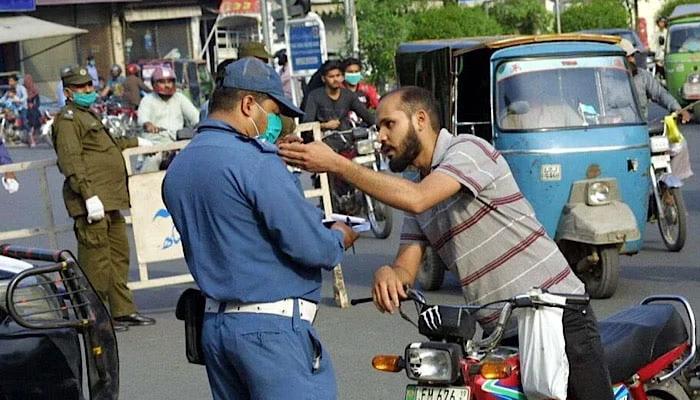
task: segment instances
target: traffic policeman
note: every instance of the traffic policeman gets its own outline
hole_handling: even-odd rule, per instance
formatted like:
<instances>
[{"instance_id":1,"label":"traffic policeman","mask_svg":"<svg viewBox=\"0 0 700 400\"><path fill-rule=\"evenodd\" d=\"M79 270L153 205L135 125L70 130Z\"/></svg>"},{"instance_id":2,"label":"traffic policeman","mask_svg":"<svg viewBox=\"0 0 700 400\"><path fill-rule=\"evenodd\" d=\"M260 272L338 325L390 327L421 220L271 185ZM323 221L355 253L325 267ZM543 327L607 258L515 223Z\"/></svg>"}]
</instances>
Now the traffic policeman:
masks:
<instances>
[{"instance_id":1,"label":"traffic policeman","mask_svg":"<svg viewBox=\"0 0 700 400\"><path fill-rule=\"evenodd\" d=\"M126 148L150 144L147 140L139 138L114 138L107 132L98 115L90 109L98 96L93 87L91 78L86 69L79 67L71 67L62 71L61 77L67 104L61 110L53 124L52 138L58 161L58 167L65 177L63 195L68 214L74 219L74 231L78 244L78 261L101 299L109 306L116 330L127 330L129 325L150 325L155 323L154 319L138 314L133 299L133 295L127 285L127 277L129 266L129 246L127 238L125 220L119 210L130 208L126 167L121 151Z\"/></svg>"},{"instance_id":2,"label":"traffic policeman","mask_svg":"<svg viewBox=\"0 0 700 400\"><path fill-rule=\"evenodd\" d=\"M344 251L358 236L346 224L336 223L329 230L321 224L321 211L305 199L277 152L277 147L259 138L272 126L279 126L279 114L295 117L303 114L283 93L281 79L272 68L254 57L247 57L228 65L223 79L213 93L209 118L199 124L198 133L187 147L177 155L168 169L163 185L163 199L181 236L187 265L199 287L207 297L202 335L204 359L213 396L217 400L335 399L337 395L332 364L312 325L321 293L321 270L330 270L341 260Z\"/></svg>"}]
</instances>

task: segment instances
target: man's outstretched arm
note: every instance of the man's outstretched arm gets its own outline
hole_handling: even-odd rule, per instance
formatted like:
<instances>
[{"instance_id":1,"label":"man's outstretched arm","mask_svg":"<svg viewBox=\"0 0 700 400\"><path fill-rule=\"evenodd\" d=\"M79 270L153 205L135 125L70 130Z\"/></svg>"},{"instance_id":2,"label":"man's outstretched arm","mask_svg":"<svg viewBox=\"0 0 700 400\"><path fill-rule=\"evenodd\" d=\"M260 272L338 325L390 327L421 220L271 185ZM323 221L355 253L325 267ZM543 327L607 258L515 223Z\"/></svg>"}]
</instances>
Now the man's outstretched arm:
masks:
<instances>
[{"instance_id":1,"label":"man's outstretched arm","mask_svg":"<svg viewBox=\"0 0 700 400\"><path fill-rule=\"evenodd\" d=\"M382 202L395 208L415 214L421 213L429 209L458 192L462 186L459 181L443 173L431 173L419 183L415 183L409 180L374 171L353 162L339 155L322 142L315 142L305 145L297 143L281 144L279 153L288 165L300 167L311 172L328 172L336 174L359 189Z\"/></svg>"}]
</instances>

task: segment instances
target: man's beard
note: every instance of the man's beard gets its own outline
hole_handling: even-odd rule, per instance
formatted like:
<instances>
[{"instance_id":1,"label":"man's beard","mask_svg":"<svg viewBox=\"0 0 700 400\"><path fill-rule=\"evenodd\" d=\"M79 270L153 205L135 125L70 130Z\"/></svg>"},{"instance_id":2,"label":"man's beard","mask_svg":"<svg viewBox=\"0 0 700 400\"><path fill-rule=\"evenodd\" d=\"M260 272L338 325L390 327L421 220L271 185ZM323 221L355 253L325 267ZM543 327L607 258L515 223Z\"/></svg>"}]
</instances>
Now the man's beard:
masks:
<instances>
[{"instance_id":1,"label":"man's beard","mask_svg":"<svg viewBox=\"0 0 700 400\"><path fill-rule=\"evenodd\" d=\"M389 166L392 172L403 172L415 159L420 153L422 149L422 146L418 138L415 128L411 124L405 138L398 149L396 151L395 155L389 160Z\"/></svg>"}]
</instances>

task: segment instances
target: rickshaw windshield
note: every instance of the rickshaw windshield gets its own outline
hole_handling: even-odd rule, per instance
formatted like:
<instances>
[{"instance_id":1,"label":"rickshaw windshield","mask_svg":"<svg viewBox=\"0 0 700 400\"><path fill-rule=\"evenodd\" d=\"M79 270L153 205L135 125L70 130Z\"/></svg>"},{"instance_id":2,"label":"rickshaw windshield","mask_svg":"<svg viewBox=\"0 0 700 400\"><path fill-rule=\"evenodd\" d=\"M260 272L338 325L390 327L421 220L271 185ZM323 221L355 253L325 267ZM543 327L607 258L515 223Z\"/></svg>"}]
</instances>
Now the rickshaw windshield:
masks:
<instances>
[{"instance_id":1,"label":"rickshaw windshield","mask_svg":"<svg viewBox=\"0 0 700 400\"><path fill-rule=\"evenodd\" d=\"M689 53L700 52L700 23L694 23L690 24L684 24L673 26L669 29L669 53Z\"/></svg>"},{"instance_id":2,"label":"rickshaw windshield","mask_svg":"<svg viewBox=\"0 0 700 400\"><path fill-rule=\"evenodd\" d=\"M554 58L508 61L499 65L496 72L497 122L500 129L504 131L542 130L630 124L642 123L632 91L629 73L622 56L594 56L596 57Z\"/></svg>"}]
</instances>

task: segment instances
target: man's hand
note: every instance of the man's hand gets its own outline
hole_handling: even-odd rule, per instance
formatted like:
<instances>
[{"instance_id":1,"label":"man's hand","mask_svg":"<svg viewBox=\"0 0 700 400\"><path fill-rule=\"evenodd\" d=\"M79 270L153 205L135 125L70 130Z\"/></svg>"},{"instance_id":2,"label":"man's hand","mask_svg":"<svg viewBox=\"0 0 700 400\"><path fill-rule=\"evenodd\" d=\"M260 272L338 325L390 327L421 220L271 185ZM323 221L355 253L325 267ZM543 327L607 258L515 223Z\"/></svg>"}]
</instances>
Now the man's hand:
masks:
<instances>
[{"instance_id":1,"label":"man's hand","mask_svg":"<svg viewBox=\"0 0 700 400\"><path fill-rule=\"evenodd\" d=\"M147 132L152 133L157 133L159 132L159 128L152 123L151 122L147 122L144 124L144 128Z\"/></svg>"},{"instance_id":2,"label":"man's hand","mask_svg":"<svg viewBox=\"0 0 700 400\"><path fill-rule=\"evenodd\" d=\"M97 195L89 198L85 201L87 212L87 222L90 224L101 220L104 218L105 212L103 204Z\"/></svg>"},{"instance_id":3,"label":"man's hand","mask_svg":"<svg viewBox=\"0 0 700 400\"><path fill-rule=\"evenodd\" d=\"M375 305L379 311L392 313L399 307L401 299L407 298L404 288L404 284L401 280L396 270L389 266L383 266L375 272L372 296Z\"/></svg>"},{"instance_id":4,"label":"man's hand","mask_svg":"<svg viewBox=\"0 0 700 400\"><path fill-rule=\"evenodd\" d=\"M4 188L8 191L8 193L12 194L18 191L19 188L19 184L17 180L16 181L16 176L14 172L8 172L6 173L5 173L2 179L2 183Z\"/></svg>"},{"instance_id":5,"label":"man's hand","mask_svg":"<svg viewBox=\"0 0 700 400\"><path fill-rule=\"evenodd\" d=\"M279 147L280 144L297 143L303 143L303 139L301 137L291 134L280 137L277 141L276 143Z\"/></svg>"},{"instance_id":6,"label":"man's hand","mask_svg":"<svg viewBox=\"0 0 700 400\"><path fill-rule=\"evenodd\" d=\"M331 227L331 228L342 232L344 237L343 241L344 247L346 250L351 247L356 240L359 236L359 234L353 230L349 226L342 222L335 222Z\"/></svg>"},{"instance_id":7,"label":"man's hand","mask_svg":"<svg viewBox=\"0 0 700 400\"><path fill-rule=\"evenodd\" d=\"M679 112L681 119L681 123L686 124L684 123L688 123L692 118L692 115L688 110L684 109Z\"/></svg>"},{"instance_id":8,"label":"man's hand","mask_svg":"<svg viewBox=\"0 0 700 400\"><path fill-rule=\"evenodd\" d=\"M282 144L279 145L279 154L288 165L295 167L299 167L307 171L316 173L329 172L336 172L342 169L343 162L348 161L347 159L333 151L329 146L322 142L317 141L307 144L296 143Z\"/></svg>"},{"instance_id":9,"label":"man's hand","mask_svg":"<svg viewBox=\"0 0 700 400\"><path fill-rule=\"evenodd\" d=\"M323 122L320 124L322 129L331 129L331 130L339 128L341 124L340 120L334 119L335 120L330 120L326 122Z\"/></svg>"}]
</instances>

